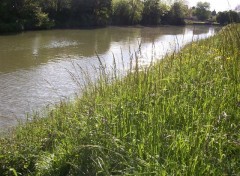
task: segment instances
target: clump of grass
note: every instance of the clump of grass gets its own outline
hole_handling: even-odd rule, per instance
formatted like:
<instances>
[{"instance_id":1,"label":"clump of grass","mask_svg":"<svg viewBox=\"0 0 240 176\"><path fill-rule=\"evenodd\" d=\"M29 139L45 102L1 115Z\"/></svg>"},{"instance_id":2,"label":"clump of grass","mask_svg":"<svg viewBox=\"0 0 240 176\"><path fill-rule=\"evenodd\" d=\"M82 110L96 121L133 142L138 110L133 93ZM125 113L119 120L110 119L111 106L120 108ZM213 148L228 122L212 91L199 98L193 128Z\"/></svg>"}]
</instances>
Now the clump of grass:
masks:
<instances>
[{"instance_id":1,"label":"clump of grass","mask_svg":"<svg viewBox=\"0 0 240 176\"><path fill-rule=\"evenodd\" d=\"M37 117L33 121L19 126L6 137L0 139L0 172L4 175L240 175L240 127L239 123L240 117L240 73L239 69L240 47L240 25L232 25L226 27L217 35L208 39L192 43L187 46L178 53L173 54L158 62L140 70L140 67L123 78L116 78L110 85L107 77L102 77L97 85L91 84L80 98L71 103L61 103L44 118Z\"/></svg>"}]
</instances>

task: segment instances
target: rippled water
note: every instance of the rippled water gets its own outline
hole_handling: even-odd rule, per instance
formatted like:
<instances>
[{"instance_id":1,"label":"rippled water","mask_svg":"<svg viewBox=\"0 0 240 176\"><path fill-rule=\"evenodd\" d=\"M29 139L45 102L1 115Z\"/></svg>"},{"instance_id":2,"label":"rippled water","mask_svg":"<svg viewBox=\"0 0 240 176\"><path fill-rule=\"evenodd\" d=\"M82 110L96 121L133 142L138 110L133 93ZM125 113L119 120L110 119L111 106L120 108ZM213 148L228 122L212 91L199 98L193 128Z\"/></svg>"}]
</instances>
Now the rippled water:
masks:
<instances>
[{"instance_id":1,"label":"rippled water","mask_svg":"<svg viewBox=\"0 0 240 176\"><path fill-rule=\"evenodd\" d=\"M75 93L79 93L79 88L73 80L69 72L79 76L81 85L84 77L78 69L74 69L77 65L87 70L89 75L93 77L97 76L96 70L99 66L99 62L96 56L96 52L109 69L113 63L113 52L120 70L124 66L129 69L130 55L139 49L141 43L142 56L140 58L140 64L147 65L152 59L154 53L154 58L159 59L169 51L177 50L185 44L193 40L209 37L220 29L216 27L196 26L189 26L185 27L156 27L152 28L148 27L110 27L102 29L84 30L56 30L27 32L15 35L0 36L0 129L2 129L16 124L18 120L24 120L26 117L26 113L32 113L33 111L40 110L47 106L58 102L63 99L74 97ZM122 63L122 55L124 64Z\"/></svg>"}]
</instances>

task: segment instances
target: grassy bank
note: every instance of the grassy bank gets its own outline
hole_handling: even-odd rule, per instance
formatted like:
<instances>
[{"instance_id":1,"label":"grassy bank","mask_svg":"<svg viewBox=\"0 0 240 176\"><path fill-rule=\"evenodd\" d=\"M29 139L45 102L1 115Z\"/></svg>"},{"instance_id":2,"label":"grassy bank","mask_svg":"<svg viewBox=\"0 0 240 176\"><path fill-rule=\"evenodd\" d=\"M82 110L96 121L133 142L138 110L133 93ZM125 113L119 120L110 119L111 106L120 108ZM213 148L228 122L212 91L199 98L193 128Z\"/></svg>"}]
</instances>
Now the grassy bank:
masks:
<instances>
[{"instance_id":1,"label":"grassy bank","mask_svg":"<svg viewBox=\"0 0 240 176\"><path fill-rule=\"evenodd\" d=\"M155 64L143 69L136 68L135 72L130 72L124 79L115 79L113 84L108 84L109 79L103 76L98 85L89 85L82 97L71 103L61 103L44 118L35 117L34 121L19 126L9 134L7 138L0 138L0 174L5 175L118 175L240 175L240 169L240 59L240 26L233 25L224 28L218 35L205 40L189 44L181 52L173 54Z\"/></svg>"}]
</instances>

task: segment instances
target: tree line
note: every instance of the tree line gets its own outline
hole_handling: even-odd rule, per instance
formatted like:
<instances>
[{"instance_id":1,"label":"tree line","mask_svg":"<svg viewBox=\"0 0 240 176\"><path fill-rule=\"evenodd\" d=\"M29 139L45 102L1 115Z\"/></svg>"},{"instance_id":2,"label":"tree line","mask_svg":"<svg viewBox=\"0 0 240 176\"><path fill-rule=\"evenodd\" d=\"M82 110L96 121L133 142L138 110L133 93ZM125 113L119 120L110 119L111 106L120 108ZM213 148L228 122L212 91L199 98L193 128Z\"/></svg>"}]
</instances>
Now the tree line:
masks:
<instances>
[{"instance_id":1,"label":"tree line","mask_svg":"<svg viewBox=\"0 0 240 176\"><path fill-rule=\"evenodd\" d=\"M216 11L210 11L210 3L206 2L198 2L196 7L192 7L191 10L192 16L196 16L198 20L204 21L207 20L211 22L217 22L222 25L225 25L231 23L236 23L240 22L240 5L238 5L235 9L235 11L232 10L220 12L216 13ZM237 12L238 10L239 12L239 13Z\"/></svg>"},{"instance_id":2,"label":"tree line","mask_svg":"<svg viewBox=\"0 0 240 176\"><path fill-rule=\"evenodd\" d=\"M209 14L210 5L206 3L198 3L197 8L189 8L183 0L178 0L170 4L161 0L0 0L0 32L11 32L25 30L27 30L57 28L71 28L88 27L112 25L136 25L134 24L151 25L167 24L174 25L184 25L185 23L184 18L195 13L199 19L203 19L208 18Z\"/></svg>"}]
</instances>

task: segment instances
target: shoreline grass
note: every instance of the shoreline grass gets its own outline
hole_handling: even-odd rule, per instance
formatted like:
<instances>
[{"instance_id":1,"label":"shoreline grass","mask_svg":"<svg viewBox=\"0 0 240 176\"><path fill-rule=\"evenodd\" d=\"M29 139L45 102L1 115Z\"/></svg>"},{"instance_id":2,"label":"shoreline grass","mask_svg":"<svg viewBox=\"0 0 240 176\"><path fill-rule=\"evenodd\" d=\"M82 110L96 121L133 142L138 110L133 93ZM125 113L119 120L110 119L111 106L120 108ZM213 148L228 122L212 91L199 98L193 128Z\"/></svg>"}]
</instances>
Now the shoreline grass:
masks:
<instances>
[{"instance_id":1,"label":"shoreline grass","mask_svg":"<svg viewBox=\"0 0 240 176\"><path fill-rule=\"evenodd\" d=\"M231 25L226 27L216 36L189 44L179 52L171 54L164 59L141 70L137 69L123 78L115 79L113 83L109 84L107 78L103 76L99 83L90 85L80 98L71 103L60 103L43 118L35 116L35 120L17 127L6 137L0 138L0 174L5 175L109 175L240 175L240 169L240 60L240 25Z\"/></svg>"}]
</instances>

